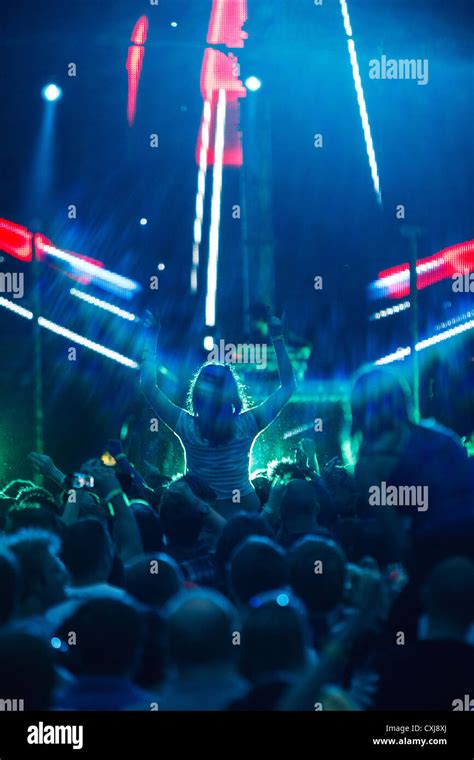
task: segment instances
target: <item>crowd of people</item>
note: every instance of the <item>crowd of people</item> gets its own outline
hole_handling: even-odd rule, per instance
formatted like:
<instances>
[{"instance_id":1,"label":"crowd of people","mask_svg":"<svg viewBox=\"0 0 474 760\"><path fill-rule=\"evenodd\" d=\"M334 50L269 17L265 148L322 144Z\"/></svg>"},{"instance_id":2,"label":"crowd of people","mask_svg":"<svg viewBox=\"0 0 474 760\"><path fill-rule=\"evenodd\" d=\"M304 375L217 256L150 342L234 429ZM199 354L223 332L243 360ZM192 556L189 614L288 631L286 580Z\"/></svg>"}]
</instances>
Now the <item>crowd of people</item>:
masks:
<instances>
[{"instance_id":1,"label":"crowd of people","mask_svg":"<svg viewBox=\"0 0 474 760\"><path fill-rule=\"evenodd\" d=\"M351 395L351 437L356 461L353 468L337 457L322 465L310 451L249 477L249 455L255 437L271 423L295 389L278 319L271 322L271 335L279 363L281 386L261 406L247 406L231 366L206 364L192 383L188 410L173 405L156 385L154 327L150 318L142 368L142 387L154 411L179 436L186 453L186 474L166 477L156 465L139 474L116 439L106 443L113 467L95 458L78 466L76 475L62 473L48 455L32 452L31 464L44 478L44 487L23 479L5 483L0 494L0 704L4 710L21 703L24 710L305 710L458 709L474 685L474 463L454 434L436 425L413 421L408 390L398 376L380 367L358 375ZM414 498L401 503L374 503L369 494L383 483ZM415 497L427 488L422 508Z\"/></svg>"}]
</instances>

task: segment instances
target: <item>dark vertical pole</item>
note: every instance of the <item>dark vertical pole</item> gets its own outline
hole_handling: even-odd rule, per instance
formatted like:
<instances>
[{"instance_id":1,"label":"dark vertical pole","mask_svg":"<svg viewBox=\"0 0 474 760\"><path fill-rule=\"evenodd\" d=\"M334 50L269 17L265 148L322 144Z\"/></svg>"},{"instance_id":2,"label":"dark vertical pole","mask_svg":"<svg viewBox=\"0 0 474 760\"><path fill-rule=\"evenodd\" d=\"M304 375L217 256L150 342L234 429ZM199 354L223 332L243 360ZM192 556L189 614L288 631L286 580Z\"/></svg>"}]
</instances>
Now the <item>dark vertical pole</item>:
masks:
<instances>
[{"instance_id":1,"label":"dark vertical pole","mask_svg":"<svg viewBox=\"0 0 474 760\"><path fill-rule=\"evenodd\" d=\"M34 313L33 326L33 367L34 375L33 379L34 387L34 449L39 453L44 453L44 421L43 398L43 372L42 349L42 340L41 329L38 323L38 317L41 313L41 302L39 262L35 257L32 263L33 285L33 309ZM43 485L43 476L37 472L35 475L35 482L39 485Z\"/></svg>"},{"instance_id":2,"label":"dark vertical pole","mask_svg":"<svg viewBox=\"0 0 474 760\"><path fill-rule=\"evenodd\" d=\"M419 309L417 281L418 239L420 232L418 227L410 225L405 225L402 230L403 237L408 238L410 247L410 339L412 366L412 380L413 410L415 421L419 423L420 417L420 382L419 355L415 348L419 340Z\"/></svg>"},{"instance_id":3,"label":"dark vertical pole","mask_svg":"<svg viewBox=\"0 0 474 760\"><path fill-rule=\"evenodd\" d=\"M248 335L250 330L250 308L249 255L248 232L247 205L246 179L245 160L245 151L244 156L243 164L240 171L240 188L241 210L241 239L242 261L242 297L243 319L243 329L244 335Z\"/></svg>"}]
</instances>

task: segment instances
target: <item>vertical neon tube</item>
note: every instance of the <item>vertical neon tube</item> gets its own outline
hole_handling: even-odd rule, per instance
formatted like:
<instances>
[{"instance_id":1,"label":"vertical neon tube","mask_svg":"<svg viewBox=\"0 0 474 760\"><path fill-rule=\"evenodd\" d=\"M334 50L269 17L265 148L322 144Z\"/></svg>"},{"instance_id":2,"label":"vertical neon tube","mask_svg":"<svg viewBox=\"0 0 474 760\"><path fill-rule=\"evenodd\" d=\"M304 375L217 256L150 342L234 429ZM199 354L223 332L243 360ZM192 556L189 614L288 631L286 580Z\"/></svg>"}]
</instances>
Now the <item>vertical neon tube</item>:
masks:
<instances>
[{"instance_id":1,"label":"vertical neon tube","mask_svg":"<svg viewBox=\"0 0 474 760\"><path fill-rule=\"evenodd\" d=\"M341 8L346 35L350 60L361 120L373 185L377 198L378 203L381 204L382 200L379 181L378 170L373 142L360 73L355 45L352 35L352 29L346 0L340 0Z\"/></svg>"},{"instance_id":2,"label":"vertical neon tube","mask_svg":"<svg viewBox=\"0 0 474 760\"><path fill-rule=\"evenodd\" d=\"M226 108L226 95L225 90L219 89L216 119L213 179L213 188L211 206L211 219L209 237L209 253L207 279L207 290L205 311L207 326L215 326L216 310L217 276L219 245L220 212L221 204L222 178Z\"/></svg>"},{"instance_id":3,"label":"vertical neon tube","mask_svg":"<svg viewBox=\"0 0 474 760\"><path fill-rule=\"evenodd\" d=\"M201 143L199 153L198 187L196 197L196 206L194 226L194 234L191 277L191 281L190 285L192 294L197 292L197 273L199 265L199 252L202 235L202 225L204 210L205 186L208 160L209 138L210 131L211 109L210 99L206 99L204 103L201 136Z\"/></svg>"}]
</instances>

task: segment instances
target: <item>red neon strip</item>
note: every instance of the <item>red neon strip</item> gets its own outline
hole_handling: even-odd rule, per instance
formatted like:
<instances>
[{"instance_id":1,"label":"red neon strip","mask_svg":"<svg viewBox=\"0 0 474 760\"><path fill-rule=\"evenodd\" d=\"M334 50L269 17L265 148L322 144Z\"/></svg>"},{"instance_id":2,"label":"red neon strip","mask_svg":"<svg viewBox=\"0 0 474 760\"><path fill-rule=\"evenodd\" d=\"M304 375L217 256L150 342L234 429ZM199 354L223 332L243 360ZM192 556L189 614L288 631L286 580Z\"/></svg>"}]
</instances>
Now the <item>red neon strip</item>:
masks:
<instances>
[{"instance_id":1,"label":"red neon strip","mask_svg":"<svg viewBox=\"0 0 474 760\"><path fill-rule=\"evenodd\" d=\"M424 272L418 273L417 280L417 289L421 290L453 275L474 271L474 240L469 240L443 249L431 256L417 261L417 267L428 264L433 267ZM406 297L410 293L409 280L387 285L387 297L396 299ZM409 264L406 262L400 265L384 270L378 274L378 280L382 281L386 278L394 275L403 273L409 276Z\"/></svg>"},{"instance_id":2,"label":"red neon strip","mask_svg":"<svg viewBox=\"0 0 474 760\"><path fill-rule=\"evenodd\" d=\"M212 48L206 48L201 69L201 92L204 100L209 100L211 104L210 137L207 158L207 166L214 165L214 138L218 93L221 88L226 91L226 114L225 144L223 158L223 165L228 166L241 166L243 162L241 135L239 128L240 118L240 108L239 99L246 96L246 89L238 77L238 65L237 58L231 53L227 55ZM203 119L202 117L196 148L196 161L199 166L202 141Z\"/></svg>"},{"instance_id":3,"label":"red neon strip","mask_svg":"<svg viewBox=\"0 0 474 760\"><path fill-rule=\"evenodd\" d=\"M32 234L27 228L4 219L0 219L0 250L19 260L28 261L32 261Z\"/></svg>"},{"instance_id":4,"label":"red neon strip","mask_svg":"<svg viewBox=\"0 0 474 760\"><path fill-rule=\"evenodd\" d=\"M127 112L127 118L129 126L133 125L135 119L139 81L141 73L145 51L143 46L146 42L148 29L148 21L146 16L142 16L136 23L131 36L131 40L134 44L129 47L127 56L126 67L128 74L128 89Z\"/></svg>"},{"instance_id":5,"label":"red neon strip","mask_svg":"<svg viewBox=\"0 0 474 760\"><path fill-rule=\"evenodd\" d=\"M136 23L134 28L130 39L133 44L141 45L145 44L147 38L148 28L148 20L146 16L141 16Z\"/></svg>"}]
</instances>

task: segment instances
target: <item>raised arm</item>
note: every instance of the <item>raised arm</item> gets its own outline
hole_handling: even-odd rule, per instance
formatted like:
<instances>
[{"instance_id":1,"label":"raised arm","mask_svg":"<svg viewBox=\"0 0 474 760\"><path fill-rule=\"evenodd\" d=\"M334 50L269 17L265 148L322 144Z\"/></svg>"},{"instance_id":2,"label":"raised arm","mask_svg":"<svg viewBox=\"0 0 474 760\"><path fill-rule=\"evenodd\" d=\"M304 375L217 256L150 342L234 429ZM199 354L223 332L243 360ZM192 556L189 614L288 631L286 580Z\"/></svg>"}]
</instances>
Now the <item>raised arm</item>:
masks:
<instances>
[{"instance_id":1,"label":"raised arm","mask_svg":"<svg viewBox=\"0 0 474 760\"><path fill-rule=\"evenodd\" d=\"M296 381L293 369L284 340L282 332L283 330L281 321L275 317L271 317L269 324L269 330L276 356L280 382L279 388L275 391L263 402L252 410L257 422L258 427L260 431L269 425L278 415L293 394L296 388Z\"/></svg>"},{"instance_id":2,"label":"raised arm","mask_svg":"<svg viewBox=\"0 0 474 760\"><path fill-rule=\"evenodd\" d=\"M156 346L158 329L151 313L147 311L143 319L144 327L144 341L140 374L140 385L143 393L161 421L163 422L174 431L180 414L183 410L172 402L161 390L158 386L156 380Z\"/></svg>"}]
</instances>

